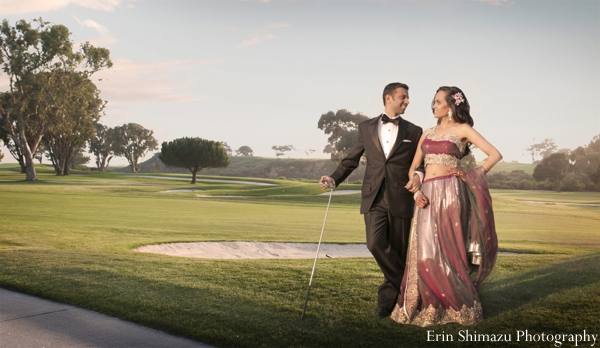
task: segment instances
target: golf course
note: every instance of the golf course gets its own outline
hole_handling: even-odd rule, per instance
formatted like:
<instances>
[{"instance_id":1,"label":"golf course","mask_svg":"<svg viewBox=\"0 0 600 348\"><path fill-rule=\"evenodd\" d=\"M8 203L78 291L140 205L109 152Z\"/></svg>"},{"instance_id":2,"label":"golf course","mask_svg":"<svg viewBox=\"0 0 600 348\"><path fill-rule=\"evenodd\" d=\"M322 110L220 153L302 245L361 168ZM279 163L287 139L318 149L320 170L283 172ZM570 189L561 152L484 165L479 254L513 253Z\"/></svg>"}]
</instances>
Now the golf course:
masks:
<instances>
[{"instance_id":1,"label":"golf course","mask_svg":"<svg viewBox=\"0 0 600 348\"><path fill-rule=\"evenodd\" d=\"M388 319L378 320L376 291L383 278L374 258L319 258L305 318L300 320L313 259L287 259L223 260L180 257L138 252L134 248L163 243L228 241L317 243L329 198L316 182L198 175L198 184L189 185L190 175L156 173L149 175L108 172L73 171L69 176L56 176L52 167L36 165L39 182L25 182L17 164L0 164L0 287L95 311L218 347L573 347L569 336L600 333L600 193L505 190L492 190L500 252L493 272L483 284L480 293L485 319L471 328L453 324L425 328L400 325ZM323 238L323 243L360 244L365 242L364 222L359 212L360 194L333 195ZM561 335L561 344L519 336L523 332L533 335ZM488 335L485 341L461 340L465 331ZM359 190L361 185L340 185L339 190ZM500 335L510 341L493 342ZM578 342L578 346L591 346L592 342ZM443 334L435 341L433 334Z\"/></svg>"}]
</instances>

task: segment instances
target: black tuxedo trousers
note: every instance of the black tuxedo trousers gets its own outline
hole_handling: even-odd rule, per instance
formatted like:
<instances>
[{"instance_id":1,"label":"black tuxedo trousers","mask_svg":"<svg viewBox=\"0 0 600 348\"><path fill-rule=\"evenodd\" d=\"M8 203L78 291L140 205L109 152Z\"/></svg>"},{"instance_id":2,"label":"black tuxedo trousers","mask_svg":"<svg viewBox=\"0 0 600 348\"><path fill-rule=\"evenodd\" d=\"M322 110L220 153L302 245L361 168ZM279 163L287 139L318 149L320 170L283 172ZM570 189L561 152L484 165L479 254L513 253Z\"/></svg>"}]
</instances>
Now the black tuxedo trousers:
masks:
<instances>
[{"instance_id":1,"label":"black tuxedo trousers","mask_svg":"<svg viewBox=\"0 0 600 348\"><path fill-rule=\"evenodd\" d=\"M404 272L411 221L414 209L413 194L405 188L409 178L409 171L422 132L421 128L403 119L400 120L397 138L388 156L384 155L378 136L378 126L381 116L360 123L358 129L359 133L357 143L350 152L340 163L331 177L338 186L359 165L361 156L365 153L367 160L362 189L361 207L360 212L364 215L367 245L384 274L384 281L378 291L378 307L392 309L396 302Z\"/></svg>"}]
</instances>

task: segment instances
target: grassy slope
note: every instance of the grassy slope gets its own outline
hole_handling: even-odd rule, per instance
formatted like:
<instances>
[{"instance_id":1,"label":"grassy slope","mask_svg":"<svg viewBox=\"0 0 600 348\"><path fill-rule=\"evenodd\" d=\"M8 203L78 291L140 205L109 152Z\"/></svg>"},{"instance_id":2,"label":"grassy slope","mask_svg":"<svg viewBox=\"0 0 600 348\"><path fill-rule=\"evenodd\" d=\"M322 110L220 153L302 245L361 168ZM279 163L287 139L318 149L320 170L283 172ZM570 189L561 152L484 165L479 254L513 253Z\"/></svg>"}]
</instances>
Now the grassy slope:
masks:
<instances>
[{"instance_id":1,"label":"grassy slope","mask_svg":"<svg viewBox=\"0 0 600 348\"><path fill-rule=\"evenodd\" d=\"M190 187L188 183L112 173L77 175L62 178L41 172L39 183L14 182L22 175L0 171L0 195L4 202L0 219L0 286L99 311L179 335L220 346L471 346L487 346L472 342L426 342L427 329L398 325L388 320L380 321L374 318L376 289L382 278L373 259L325 259L319 261L307 317L302 323L299 319L312 262L308 260L203 260L137 253L130 249L140 245L163 242L212 240L317 241L327 199L315 185L275 180L276 187L205 183L196 185L206 194L254 195L244 199L195 198L195 192L160 193L167 189ZM523 204L520 200L541 200L599 202L598 194L562 194L500 190L493 193L501 250L531 252L523 255L500 255L495 270L483 286L481 295L486 320L469 330L486 333L511 333L514 347L525 343L516 341L515 330L551 333L599 332L600 290L600 243L598 207ZM334 196L324 240L328 242L364 243L364 226L358 211L358 195ZM456 335L464 327L447 325L430 329ZM548 343L530 343L526 346L548 347Z\"/></svg>"},{"instance_id":2,"label":"grassy slope","mask_svg":"<svg viewBox=\"0 0 600 348\"><path fill-rule=\"evenodd\" d=\"M203 173L211 175L240 176L247 177L268 177L275 178L280 176L284 176L288 178L298 178L317 179L324 174L329 174L334 171L337 164L328 159L284 158L279 159L266 157L237 157L235 156L231 158L231 163L226 169L216 168L209 168ZM159 172L176 173L189 173L186 169L167 167L155 156L140 164L141 173L152 171L152 165L161 164ZM507 162L500 162L491 170L495 172L521 170L531 175L536 165L530 164ZM364 175L364 169L362 165L349 177L350 181L361 180ZM128 166L123 168L111 168L112 171L125 172L131 171ZM484 162L478 162L479 166Z\"/></svg>"}]
</instances>

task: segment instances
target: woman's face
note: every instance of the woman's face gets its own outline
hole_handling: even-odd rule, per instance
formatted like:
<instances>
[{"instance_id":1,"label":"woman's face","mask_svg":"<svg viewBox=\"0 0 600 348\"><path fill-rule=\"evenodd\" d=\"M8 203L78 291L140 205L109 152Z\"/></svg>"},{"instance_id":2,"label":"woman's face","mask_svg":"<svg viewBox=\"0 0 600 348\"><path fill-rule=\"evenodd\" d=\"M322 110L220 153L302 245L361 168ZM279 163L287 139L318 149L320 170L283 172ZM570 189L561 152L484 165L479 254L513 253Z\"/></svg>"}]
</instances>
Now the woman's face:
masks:
<instances>
[{"instance_id":1,"label":"woman's face","mask_svg":"<svg viewBox=\"0 0 600 348\"><path fill-rule=\"evenodd\" d=\"M448 116L448 112L450 108L446 101L447 92L443 91L439 91L435 94L432 110L433 108L433 113L435 118L438 119Z\"/></svg>"}]
</instances>

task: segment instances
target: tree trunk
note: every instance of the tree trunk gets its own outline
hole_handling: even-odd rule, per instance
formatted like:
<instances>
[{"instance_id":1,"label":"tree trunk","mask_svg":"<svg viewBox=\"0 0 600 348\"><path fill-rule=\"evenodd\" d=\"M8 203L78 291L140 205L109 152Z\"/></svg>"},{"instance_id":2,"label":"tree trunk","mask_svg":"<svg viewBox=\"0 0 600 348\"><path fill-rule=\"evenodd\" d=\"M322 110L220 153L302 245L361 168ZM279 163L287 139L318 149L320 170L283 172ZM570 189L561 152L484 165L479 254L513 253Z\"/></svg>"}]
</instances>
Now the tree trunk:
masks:
<instances>
[{"instance_id":1,"label":"tree trunk","mask_svg":"<svg viewBox=\"0 0 600 348\"><path fill-rule=\"evenodd\" d=\"M38 180L35 169L34 164L33 157L28 154L24 154L24 155L26 162L26 181L36 181Z\"/></svg>"},{"instance_id":2,"label":"tree trunk","mask_svg":"<svg viewBox=\"0 0 600 348\"><path fill-rule=\"evenodd\" d=\"M192 173L192 179L191 184L196 184L196 179L198 170L193 170Z\"/></svg>"}]
</instances>

